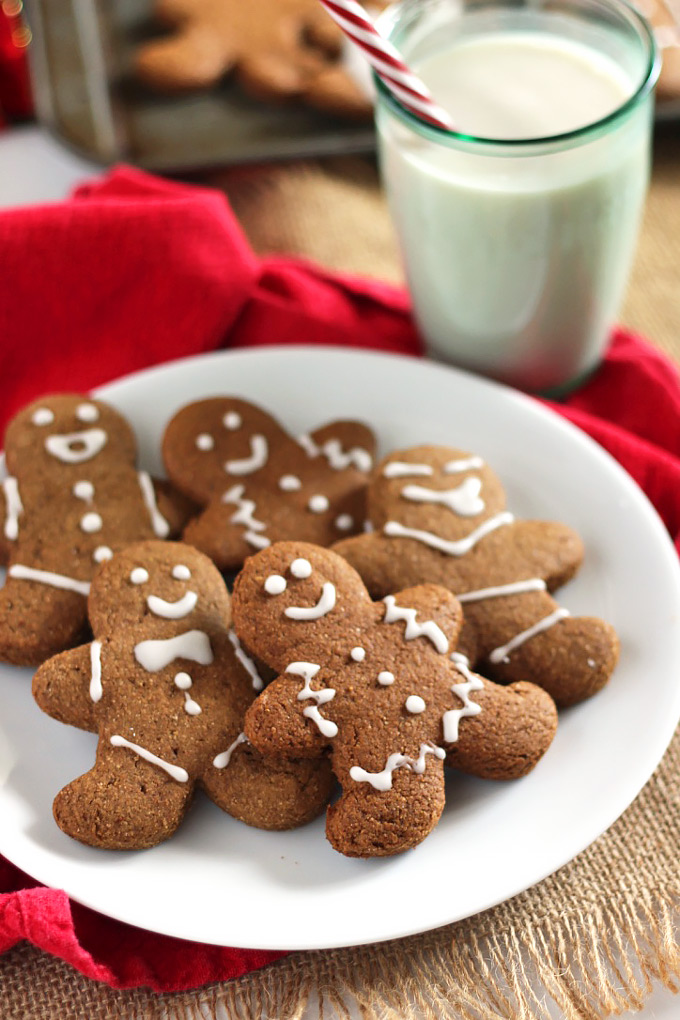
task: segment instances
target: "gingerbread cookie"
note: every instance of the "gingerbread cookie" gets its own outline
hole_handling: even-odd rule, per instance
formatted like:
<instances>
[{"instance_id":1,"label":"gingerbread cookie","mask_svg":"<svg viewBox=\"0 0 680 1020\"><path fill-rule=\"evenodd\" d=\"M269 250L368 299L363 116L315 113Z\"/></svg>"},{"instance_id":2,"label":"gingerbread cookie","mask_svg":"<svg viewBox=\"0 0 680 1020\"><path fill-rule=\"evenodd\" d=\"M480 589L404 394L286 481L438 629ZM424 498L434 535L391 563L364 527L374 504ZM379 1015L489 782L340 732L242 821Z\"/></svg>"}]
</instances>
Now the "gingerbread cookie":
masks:
<instances>
[{"instance_id":1,"label":"gingerbread cookie","mask_svg":"<svg viewBox=\"0 0 680 1020\"><path fill-rule=\"evenodd\" d=\"M170 479L186 495L207 509L184 530L184 539L209 555L222 570L239 568L247 556L277 540L296 538L327 546L344 535L358 532L364 527L366 479L371 467L375 441L370 429L356 422L335 422L295 441L278 422L262 410L240 399L224 397L198 401L180 410L169 423L163 439L163 457Z\"/></svg>"},{"instance_id":2,"label":"gingerbread cookie","mask_svg":"<svg viewBox=\"0 0 680 1020\"><path fill-rule=\"evenodd\" d=\"M357 569L374 598L421 581L444 585L462 601L470 640L477 644L473 660L485 673L502 682L528 678L544 687L560 706L567 706L590 696L605 686L617 662L619 643L612 626L596 618L573 617L553 600L550 593L573 577L584 555L581 540L571 529L560 523L517 520L505 507L505 495L499 479L479 457L451 448L423 446L393 453L375 469L367 503L374 532L339 542L333 548Z\"/></svg>"},{"instance_id":3,"label":"gingerbread cookie","mask_svg":"<svg viewBox=\"0 0 680 1020\"><path fill-rule=\"evenodd\" d=\"M676 0L634 0L634 5L639 11L652 25L657 44L662 54L662 64L657 89L657 95L662 100L680 100L680 2Z\"/></svg>"},{"instance_id":4,"label":"gingerbread cookie","mask_svg":"<svg viewBox=\"0 0 680 1020\"><path fill-rule=\"evenodd\" d=\"M154 536L164 538L179 532L193 509L185 498L136 468L136 439L127 421L105 402L82 395L55 395L44 397L22 410L8 426L5 439L6 476L0 491L0 512L4 541L0 551L8 565L8 577L0 595L0 660L22 665L34 665L83 638L86 626L86 599L95 568L125 544Z\"/></svg>"},{"instance_id":5,"label":"gingerbread cookie","mask_svg":"<svg viewBox=\"0 0 680 1020\"><path fill-rule=\"evenodd\" d=\"M180 92L211 87L230 71L249 96L271 102L299 99L327 112L357 119L370 119L372 104L364 91L341 65L344 34L316 0L198 0L156 0L155 17L169 28L169 36L144 44L136 55L136 70L139 77L150 86L164 92ZM371 7L379 9L386 5L378 0Z\"/></svg>"},{"instance_id":6,"label":"gingerbread cookie","mask_svg":"<svg viewBox=\"0 0 680 1020\"><path fill-rule=\"evenodd\" d=\"M434 585L420 585L374 604L357 573L335 553L302 542L282 542L252 556L236 579L233 600L235 626L246 645L280 674L246 713L245 732L255 747L268 754L317 758L330 745L333 769L342 785L342 797L327 813L327 837L336 850L355 857L388 856L418 845L436 825L444 805L444 762L477 777L515 779L529 772L549 747L556 729L556 709L550 697L539 687L523 682L503 688L471 672L455 646L462 619L461 607L451 593Z\"/></svg>"},{"instance_id":7,"label":"gingerbread cookie","mask_svg":"<svg viewBox=\"0 0 680 1020\"><path fill-rule=\"evenodd\" d=\"M83 843L103 849L140 849L156 845L176 831L198 784L219 807L248 824L272 830L299 826L319 813L331 795L332 777L327 762L266 760L248 744L242 730L245 711L264 685L232 629L229 594L214 564L196 550L178 543L149 541L131 545L103 565L93 582L88 605L94 641L51 658L34 674L33 691L39 707L58 720L99 733L97 756L93 769L68 785L56 797L53 814L62 831Z\"/></svg>"}]
</instances>

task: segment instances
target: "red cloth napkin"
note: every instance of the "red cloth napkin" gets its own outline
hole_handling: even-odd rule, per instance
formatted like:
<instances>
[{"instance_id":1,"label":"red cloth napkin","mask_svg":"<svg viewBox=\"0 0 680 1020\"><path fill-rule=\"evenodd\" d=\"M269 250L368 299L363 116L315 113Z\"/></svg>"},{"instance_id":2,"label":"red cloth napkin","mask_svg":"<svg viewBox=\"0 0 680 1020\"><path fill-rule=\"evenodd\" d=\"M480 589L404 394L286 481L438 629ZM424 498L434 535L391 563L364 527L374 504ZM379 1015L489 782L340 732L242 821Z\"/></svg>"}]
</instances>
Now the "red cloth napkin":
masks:
<instances>
[{"instance_id":1,"label":"red cloth napkin","mask_svg":"<svg viewBox=\"0 0 680 1020\"><path fill-rule=\"evenodd\" d=\"M414 354L421 352L403 290L330 272L291 258L257 259L250 249L222 194L160 180L130 169L121 169L80 189L69 202L0 213L0 249L3 253L0 281L0 426L27 400L58 389L86 389L141 367L224 346L253 346L277 343L341 344ZM63 892L42 887L0 857L0 953L24 938L71 963L86 975L119 987L148 985L159 991L175 991L237 976L275 959L279 954L206 946L147 933L101 916L70 901ZM670 361L639 338L620 329L614 334L605 362L591 380L556 410L584 429L616 457L647 493L680 548L680 377Z\"/></svg>"}]
</instances>

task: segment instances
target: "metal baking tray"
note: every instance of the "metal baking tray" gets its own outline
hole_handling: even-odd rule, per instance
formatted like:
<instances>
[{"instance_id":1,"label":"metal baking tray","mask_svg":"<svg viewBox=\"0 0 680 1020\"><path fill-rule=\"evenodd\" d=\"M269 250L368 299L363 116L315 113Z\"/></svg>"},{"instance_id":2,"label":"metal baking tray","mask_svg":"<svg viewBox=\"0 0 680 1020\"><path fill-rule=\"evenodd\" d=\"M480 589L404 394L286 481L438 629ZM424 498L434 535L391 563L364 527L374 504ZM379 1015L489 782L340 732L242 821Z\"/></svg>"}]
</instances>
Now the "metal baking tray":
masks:
<instances>
[{"instance_id":1,"label":"metal baking tray","mask_svg":"<svg viewBox=\"0 0 680 1020\"><path fill-rule=\"evenodd\" d=\"M275 106L249 100L228 80L209 91L183 96L158 96L136 82L130 68L135 47L157 30L151 16L152 0L26 0L26 14L33 38L29 51L37 118L65 142L89 158L106 164L123 160L151 170L168 172L255 161L364 152L374 149L373 127L346 123L297 105Z\"/></svg>"}]
</instances>

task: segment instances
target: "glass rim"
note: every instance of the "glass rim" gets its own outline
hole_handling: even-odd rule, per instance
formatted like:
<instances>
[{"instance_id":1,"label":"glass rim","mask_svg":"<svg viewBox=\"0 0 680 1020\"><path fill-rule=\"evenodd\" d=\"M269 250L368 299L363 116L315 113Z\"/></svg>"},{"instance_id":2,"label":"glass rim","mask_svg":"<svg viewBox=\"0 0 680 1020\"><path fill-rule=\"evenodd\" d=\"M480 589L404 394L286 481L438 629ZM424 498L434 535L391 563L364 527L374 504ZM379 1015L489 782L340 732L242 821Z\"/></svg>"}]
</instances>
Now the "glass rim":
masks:
<instances>
[{"instance_id":1,"label":"glass rim","mask_svg":"<svg viewBox=\"0 0 680 1020\"><path fill-rule=\"evenodd\" d=\"M441 127L424 120L401 103L385 84L374 69L372 73L378 96L398 117L417 132L439 143L456 142L473 145L521 150L533 147L587 140L589 135L597 133L623 118L645 99L654 89L660 71L661 61L659 49L650 24L628 0L604 0L615 9L622 9L636 24L640 35L647 44L649 52L647 64L639 86L629 98L609 114L581 127L557 134L515 139L507 139L479 136ZM376 23L378 25L401 4L397 1L382 12ZM492 0L486 6L495 6ZM563 0L567 7L569 0Z\"/></svg>"}]
</instances>

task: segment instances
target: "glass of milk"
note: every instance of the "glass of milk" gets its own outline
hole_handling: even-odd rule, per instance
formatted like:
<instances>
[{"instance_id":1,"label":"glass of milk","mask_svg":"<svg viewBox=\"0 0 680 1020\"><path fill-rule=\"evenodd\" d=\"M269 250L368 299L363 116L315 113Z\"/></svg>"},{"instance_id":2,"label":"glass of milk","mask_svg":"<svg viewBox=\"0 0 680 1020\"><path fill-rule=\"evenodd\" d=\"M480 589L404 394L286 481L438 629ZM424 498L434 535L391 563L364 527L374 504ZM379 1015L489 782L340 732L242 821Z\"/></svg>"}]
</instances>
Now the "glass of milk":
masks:
<instances>
[{"instance_id":1,"label":"glass of milk","mask_svg":"<svg viewBox=\"0 0 680 1020\"><path fill-rule=\"evenodd\" d=\"M455 121L456 132L429 127L408 111L378 82L377 124L382 175L401 246L417 323L429 354L528 390L559 395L583 380L599 363L620 306L633 258L649 173L653 89L659 70L654 40L646 22L623 0L469 0L405 0L389 8L377 23Z\"/></svg>"}]
</instances>

